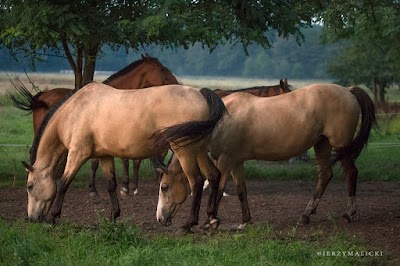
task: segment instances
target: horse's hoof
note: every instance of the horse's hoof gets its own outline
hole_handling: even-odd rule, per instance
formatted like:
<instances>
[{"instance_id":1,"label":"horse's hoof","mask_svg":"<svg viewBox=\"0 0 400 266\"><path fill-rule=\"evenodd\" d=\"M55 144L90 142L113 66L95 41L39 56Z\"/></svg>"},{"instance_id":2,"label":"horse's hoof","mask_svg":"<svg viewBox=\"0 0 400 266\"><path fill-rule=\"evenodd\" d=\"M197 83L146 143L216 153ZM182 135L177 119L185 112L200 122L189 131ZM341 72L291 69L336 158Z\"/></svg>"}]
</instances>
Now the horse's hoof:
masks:
<instances>
[{"instance_id":1,"label":"horse's hoof","mask_svg":"<svg viewBox=\"0 0 400 266\"><path fill-rule=\"evenodd\" d=\"M137 195L138 191L138 189L135 189L133 193L135 195Z\"/></svg>"},{"instance_id":2,"label":"horse's hoof","mask_svg":"<svg viewBox=\"0 0 400 266\"><path fill-rule=\"evenodd\" d=\"M178 229L177 228L176 234L179 235L184 235L191 234L194 232L189 228L190 229L182 227Z\"/></svg>"},{"instance_id":3,"label":"horse's hoof","mask_svg":"<svg viewBox=\"0 0 400 266\"><path fill-rule=\"evenodd\" d=\"M343 218L348 222L346 223L351 223L352 219L352 217L348 214L346 213L342 215L342 219Z\"/></svg>"},{"instance_id":4,"label":"horse's hoof","mask_svg":"<svg viewBox=\"0 0 400 266\"><path fill-rule=\"evenodd\" d=\"M97 191L92 191L89 193L90 197L98 197L99 195Z\"/></svg>"},{"instance_id":5,"label":"horse's hoof","mask_svg":"<svg viewBox=\"0 0 400 266\"><path fill-rule=\"evenodd\" d=\"M50 217L46 222L49 224L56 225L57 223L57 217Z\"/></svg>"},{"instance_id":6,"label":"horse's hoof","mask_svg":"<svg viewBox=\"0 0 400 266\"><path fill-rule=\"evenodd\" d=\"M219 218L215 218L211 220L209 224L209 227L214 230L215 230L219 227L220 223L220 219Z\"/></svg>"},{"instance_id":7,"label":"horse's hoof","mask_svg":"<svg viewBox=\"0 0 400 266\"><path fill-rule=\"evenodd\" d=\"M244 224L240 224L237 228L237 230L242 231L244 230L247 225L247 223L242 223Z\"/></svg>"},{"instance_id":8,"label":"horse's hoof","mask_svg":"<svg viewBox=\"0 0 400 266\"><path fill-rule=\"evenodd\" d=\"M298 223L298 224L302 225L306 225L310 223L310 219L309 216L305 215L302 215Z\"/></svg>"},{"instance_id":9,"label":"horse's hoof","mask_svg":"<svg viewBox=\"0 0 400 266\"><path fill-rule=\"evenodd\" d=\"M207 222L203 225L202 229L203 227L203 230L208 230L210 228L210 224L211 223Z\"/></svg>"},{"instance_id":10,"label":"horse's hoof","mask_svg":"<svg viewBox=\"0 0 400 266\"><path fill-rule=\"evenodd\" d=\"M129 189L125 188L126 187L121 187L120 189L120 193L122 196L126 196L129 195Z\"/></svg>"}]
</instances>

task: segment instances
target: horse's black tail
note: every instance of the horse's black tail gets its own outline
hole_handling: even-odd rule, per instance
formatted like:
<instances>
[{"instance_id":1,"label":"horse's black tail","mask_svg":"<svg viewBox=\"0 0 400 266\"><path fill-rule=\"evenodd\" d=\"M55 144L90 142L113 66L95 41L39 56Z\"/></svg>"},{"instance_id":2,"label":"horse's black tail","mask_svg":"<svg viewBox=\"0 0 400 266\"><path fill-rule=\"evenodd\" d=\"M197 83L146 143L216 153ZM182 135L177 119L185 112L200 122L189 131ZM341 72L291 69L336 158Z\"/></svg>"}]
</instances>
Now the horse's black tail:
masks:
<instances>
[{"instance_id":1,"label":"horse's black tail","mask_svg":"<svg viewBox=\"0 0 400 266\"><path fill-rule=\"evenodd\" d=\"M356 98L360 106L361 112L361 123L357 134L350 145L337 151L334 158L334 163L341 160L345 160L354 162L358 157L362 151L367 145L372 127L376 125L376 121L375 108L374 104L372 100L365 91L358 87L351 87L350 90Z\"/></svg>"},{"instance_id":2,"label":"horse's black tail","mask_svg":"<svg viewBox=\"0 0 400 266\"><path fill-rule=\"evenodd\" d=\"M169 143L173 143L179 146L184 146L195 143L200 141L209 135L213 130L217 124L222 118L226 110L225 105L215 92L207 88L202 88L200 91L206 100L210 109L209 119L204 121L192 121L179 124L168 127L158 131L155 133L156 139L154 143L154 148L165 148L169 147Z\"/></svg>"},{"instance_id":3,"label":"horse's black tail","mask_svg":"<svg viewBox=\"0 0 400 266\"><path fill-rule=\"evenodd\" d=\"M13 102L16 107L22 110L29 111L28 115L29 114L34 110L40 108L48 108L47 104L39 99L39 98L42 93L43 92L38 92L34 97L32 94L19 79L15 79L17 80L10 80L13 86L16 91L15 93L7 92L8 96Z\"/></svg>"}]
</instances>

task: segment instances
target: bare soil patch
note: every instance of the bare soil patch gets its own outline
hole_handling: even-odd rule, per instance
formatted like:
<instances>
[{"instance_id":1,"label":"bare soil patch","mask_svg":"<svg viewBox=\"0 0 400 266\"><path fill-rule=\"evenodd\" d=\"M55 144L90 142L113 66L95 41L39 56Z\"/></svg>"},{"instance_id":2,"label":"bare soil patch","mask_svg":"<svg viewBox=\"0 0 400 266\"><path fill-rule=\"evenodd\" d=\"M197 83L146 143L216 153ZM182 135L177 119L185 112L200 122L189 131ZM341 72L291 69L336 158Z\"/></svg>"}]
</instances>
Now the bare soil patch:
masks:
<instances>
[{"instance_id":1,"label":"bare soil patch","mask_svg":"<svg viewBox=\"0 0 400 266\"><path fill-rule=\"evenodd\" d=\"M312 241L317 231L320 237L324 235L330 236L345 232L372 251L382 251L384 255L390 258L390 263L394 265L400 265L400 182L358 182L358 212L352 224L345 222L340 216L344 213L347 202L345 183L334 182L329 185L323 197L316 214L311 217L311 223L306 226L301 226L296 228L296 224L313 192L315 186L314 182L288 181L247 181L250 208L252 217L252 223L257 225L268 224L272 226L278 237L287 238L295 232L294 237ZM120 197L122 215L118 220L139 225L146 234L167 234L175 232L184 222L187 218L190 204L190 198L182 206L170 227L163 227L157 223L155 216L157 204L158 186L155 181L139 182L139 194ZM87 189L71 187L66 195L61 218L59 222L64 223L68 222L80 225L94 225L99 223L99 216L108 216L110 209L109 197L104 182L98 182L99 197L95 198L90 197ZM12 222L25 216L27 196L24 188L0 188L0 218L7 221ZM239 202L235 194L235 190L230 182L227 188L230 197L224 197L220 205L219 216L221 220L220 230L229 230L241 222L241 212ZM199 224L205 223L205 208L207 192L204 192ZM194 228L194 233L201 233L203 229L199 226Z\"/></svg>"}]
</instances>

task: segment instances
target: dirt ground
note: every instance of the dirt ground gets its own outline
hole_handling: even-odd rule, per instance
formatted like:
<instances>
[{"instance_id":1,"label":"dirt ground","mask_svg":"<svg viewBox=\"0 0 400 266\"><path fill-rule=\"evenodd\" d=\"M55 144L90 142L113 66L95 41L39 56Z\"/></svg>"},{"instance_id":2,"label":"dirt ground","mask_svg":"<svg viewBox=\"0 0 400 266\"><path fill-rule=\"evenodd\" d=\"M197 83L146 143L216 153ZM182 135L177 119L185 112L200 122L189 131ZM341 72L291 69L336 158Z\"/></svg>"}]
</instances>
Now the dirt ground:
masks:
<instances>
[{"instance_id":1,"label":"dirt ground","mask_svg":"<svg viewBox=\"0 0 400 266\"><path fill-rule=\"evenodd\" d=\"M400 183L392 182L358 182L358 212L352 224L345 222L340 216L344 213L346 206L346 191L344 183L338 181L330 184L323 197L316 214L311 217L311 224L296 228L295 239L312 240L316 233L330 236L340 232L345 232L372 251L382 251L384 255L390 257L390 264L400 265ZM249 201L253 224L268 224L272 226L278 237L286 238L293 234L297 222L314 190L314 183L297 181L248 181L248 187ZM157 223L155 216L158 193L158 186L155 181L139 182L139 194L120 197L122 216L118 219L134 224L140 225L146 234L163 233L167 234L175 232L187 219L190 199L182 206L170 227L163 227ZM82 225L99 224L99 214L103 214L108 217L110 205L105 183L99 182L98 189L100 195L96 198L90 197L87 189L71 187L66 196L60 223L69 222ZM26 203L27 197L24 189L0 188L0 218L10 222L24 217L26 210ZM219 216L221 220L220 230L229 230L240 223L241 217L239 202L231 181L226 189L230 196L224 197L220 205ZM206 192L203 196L201 214L199 225L203 224L206 218L205 214ZM201 233L202 229L198 226L194 228L194 233Z\"/></svg>"}]
</instances>

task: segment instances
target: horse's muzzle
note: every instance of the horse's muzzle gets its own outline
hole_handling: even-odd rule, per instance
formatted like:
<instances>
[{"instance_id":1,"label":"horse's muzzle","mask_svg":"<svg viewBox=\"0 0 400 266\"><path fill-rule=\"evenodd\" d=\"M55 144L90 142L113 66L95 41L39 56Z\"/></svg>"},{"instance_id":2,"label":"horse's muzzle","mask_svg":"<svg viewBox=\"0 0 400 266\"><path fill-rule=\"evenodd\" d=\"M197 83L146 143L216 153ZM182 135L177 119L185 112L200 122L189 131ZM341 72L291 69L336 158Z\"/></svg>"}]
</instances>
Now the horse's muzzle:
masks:
<instances>
[{"instance_id":1,"label":"horse's muzzle","mask_svg":"<svg viewBox=\"0 0 400 266\"><path fill-rule=\"evenodd\" d=\"M163 216L163 217L158 219L158 221L162 226L166 226L167 227L171 225L172 223L172 219L171 215L167 215L169 216Z\"/></svg>"}]
</instances>

